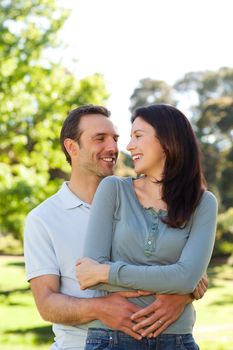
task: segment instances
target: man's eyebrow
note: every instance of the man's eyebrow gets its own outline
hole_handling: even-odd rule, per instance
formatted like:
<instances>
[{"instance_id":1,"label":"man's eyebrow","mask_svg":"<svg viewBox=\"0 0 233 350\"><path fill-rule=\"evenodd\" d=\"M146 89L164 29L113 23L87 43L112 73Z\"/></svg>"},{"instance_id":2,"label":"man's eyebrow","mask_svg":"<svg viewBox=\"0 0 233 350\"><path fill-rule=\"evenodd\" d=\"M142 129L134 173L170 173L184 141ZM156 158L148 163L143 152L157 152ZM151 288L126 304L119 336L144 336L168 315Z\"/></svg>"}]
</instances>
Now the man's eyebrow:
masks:
<instances>
[{"instance_id":1,"label":"man's eyebrow","mask_svg":"<svg viewBox=\"0 0 233 350\"><path fill-rule=\"evenodd\" d=\"M92 138L94 138L100 136L105 136L110 134L108 133L100 132L102 133L97 133L92 136ZM115 137L119 138L119 134L113 134L112 133L113 137Z\"/></svg>"}]
</instances>

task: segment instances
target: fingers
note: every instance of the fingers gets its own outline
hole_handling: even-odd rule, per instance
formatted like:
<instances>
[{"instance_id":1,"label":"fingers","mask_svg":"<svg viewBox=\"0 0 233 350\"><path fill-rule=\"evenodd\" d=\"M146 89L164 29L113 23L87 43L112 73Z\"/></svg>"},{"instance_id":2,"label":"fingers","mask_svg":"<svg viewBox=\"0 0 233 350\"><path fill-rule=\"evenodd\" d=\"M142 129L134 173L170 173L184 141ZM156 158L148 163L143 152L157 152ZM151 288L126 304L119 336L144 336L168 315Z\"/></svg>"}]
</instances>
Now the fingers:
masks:
<instances>
[{"instance_id":1,"label":"fingers","mask_svg":"<svg viewBox=\"0 0 233 350\"><path fill-rule=\"evenodd\" d=\"M196 300L197 300L201 298L202 298L205 293L207 289L208 284L208 280L207 280L203 278L204 279L200 280L197 286L193 292L193 295Z\"/></svg>"},{"instance_id":2,"label":"fingers","mask_svg":"<svg viewBox=\"0 0 233 350\"><path fill-rule=\"evenodd\" d=\"M148 291L139 290L137 291L139 296L143 296L154 295L154 292Z\"/></svg>"},{"instance_id":3,"label":"fingers","mask_svg":"<svg viewBox=\"0 0 233 350\"><path fill-rule=\"evenodd\" d=\"M85 258L81 258L76 261L76 266L77 266L83 263L88 262L88 260L92 260L88 258L83 257Z\"/></svg>"},{"instance_id":4,"label":"fingers","mask_svg":"<svg viewBox=\"0 0 233 350\"><path fill-rule=\"evenodd\" d=\"M164 326L164 322L160 319L158 320L157 320L152 324L148 327L141 333L143 337L150 337L154 336L155 332L157 335L160 334L164 329L168 328L167 327L166 323Z\"/></svg>"},{"instance_id":5,"label":"fingers","mask_svg":"<svg viewBox=\"0 0 233 350\"><path fill-rule=\"evenodd\" d=\"M195 299L196 300L200 299L199 289L198 285L195 290L192 292L194 293L192 293Z\"/></svg>"},{"instance_id":6,"label":"fingers","mask_svg":"<svg viewBox=\"0 0 233 350\"><path fill-rule=\"evenodd\" d=\"M138 297L142 295L150 295L148 294L141 294L140 295L141 291L136 291L137 290L133 291L125 291L117 292L114 294L118 294L122 296L123 297L127 298ZM150 292L146 292L144 293L148 293Z\"/></svg>"},{"instance_id":7,"label":"fingers","mask_svg":"<svg viewBox=\"0 0 233 350\"><path fill-rule=\"evenodd\" d=\"M165 323L159 325L155 332L153 333L153 337L157 337L159 335L166 329L167 329L167 327L173 322L168 321L167 322L163 322Z\"/></svg>"},{"instance_id":8,"label":"fingers","mask_svg":"<svg viewBox=\"0 0 233 350\"><path fill-rule=\"evenodd\" d=\"M141 340L142 338L143 337L139 334L135 332L131 329L126 327L122 327L120 330L129 335L135 339L137 340Z\"/></svg>"},{"instance_id":9,"label":"fingers","mask_svg":"<svg viewBox=\"0 0 233 350\"><path fill-rule=\"evenodd\" d=\"M205 273L202 278L204 282L205 280L208 284L208 277L207 273Z\"/></svg>"},{"instance_id":10,"label":"fingers","mask_svg":"<svg viewBox=\"0 0 233 350\"><path fill-rule=\"evenodd\" d=\"M207 274L205 274L202 279L203 280L201 280L203 284L206 288L207 290L209 282Z\"/></svg>"},{"instance_id":11,"label":"fingers","mask_svg":"<svg viewBox=\"0 0 233 350\"><path fill-rule=\"evenodd\" d=\"M83 263L95 264L99 264L98 263L97 261L92 259L88 257L84 257L79 259L76 261L76 266L77 266Z\"/></svg>"},{"instance_id":12,"label":"fingers","mask_svg":"<svg viewBox=\"0 0 233 350\"><path fill-rule=\"evenodd\" d=\"M194 298L197 300L203 297L203 296L207 290L208 288L208 277L206 273L199 282L193 293Z\"/></svg>"},{"instance_id":13,"label":"fingers","mask_svg":"<svg viewBox=\"0 0 233 350\"><path fill-rule=\"evenodd\" d=\"M150 306L144 308L137 312L132 315L131 318L133 320L137 320L138 318L147 316L154 312L154 307L152 303L151 305L148 305Z\"/></svg>"},{"instance_id":14,"label":"fingers","mask_svg":"<svg viewBox=\"0 0 233 350\"><path fill-rule=\"evenodd\" d=\"M152 316L145 318L147 317L145 317L139 322L133 326L133 330L135 331L138 331L143 328L150 326L150 325L155 323L157 320L157 318L155 314L151 315Z\"/></svg>"}]
</instances>

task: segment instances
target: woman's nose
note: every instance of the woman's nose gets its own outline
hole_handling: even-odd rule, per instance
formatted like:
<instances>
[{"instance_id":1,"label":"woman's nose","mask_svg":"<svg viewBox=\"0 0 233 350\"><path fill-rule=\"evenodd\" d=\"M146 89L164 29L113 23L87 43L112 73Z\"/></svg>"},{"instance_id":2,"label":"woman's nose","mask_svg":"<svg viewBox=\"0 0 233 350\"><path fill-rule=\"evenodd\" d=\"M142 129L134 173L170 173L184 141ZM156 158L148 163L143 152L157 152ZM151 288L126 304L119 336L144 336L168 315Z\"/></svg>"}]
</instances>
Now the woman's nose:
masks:
<instances>
[{"instance_id":1,"label":"woman's nose","mask_svg":"<svg viewBox=\"0 0 233 350\"><path fill-rule=\"evenodd\" d=\"M131 139L126 148L129 152L131 150L136 147L134 145L133 143L133 140Z\"/></svg>"}]
</instances>

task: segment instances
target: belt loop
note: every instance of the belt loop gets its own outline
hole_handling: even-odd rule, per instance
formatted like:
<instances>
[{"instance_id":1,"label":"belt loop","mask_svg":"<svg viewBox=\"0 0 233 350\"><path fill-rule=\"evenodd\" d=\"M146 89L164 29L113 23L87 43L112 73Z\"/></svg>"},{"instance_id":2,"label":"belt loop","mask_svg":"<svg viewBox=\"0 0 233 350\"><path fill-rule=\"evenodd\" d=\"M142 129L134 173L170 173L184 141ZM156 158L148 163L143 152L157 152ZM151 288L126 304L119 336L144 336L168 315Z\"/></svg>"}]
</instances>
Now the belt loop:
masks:
<instances>
[{"instance_id":1,"label":"belt loop","mask_svg":"<svg viewBox=\"0 0 233 350\"><path fill-rule=\"evenodd\" d=\"M181 345L182 343L182 336L178 335L177 337L176 335L176 345Z\"/></svg>"},{"instance_id":2,"label":"belt loop","mask_svg":"<svg viewBox=\"0 0 233 350\"><path fill-rule=\"evenodd\" d=\"M118 332L116 329L114 332L113 330L113 343L114 345L118 345L119 341L119 337Z\"/></svg>"}]
</instances>

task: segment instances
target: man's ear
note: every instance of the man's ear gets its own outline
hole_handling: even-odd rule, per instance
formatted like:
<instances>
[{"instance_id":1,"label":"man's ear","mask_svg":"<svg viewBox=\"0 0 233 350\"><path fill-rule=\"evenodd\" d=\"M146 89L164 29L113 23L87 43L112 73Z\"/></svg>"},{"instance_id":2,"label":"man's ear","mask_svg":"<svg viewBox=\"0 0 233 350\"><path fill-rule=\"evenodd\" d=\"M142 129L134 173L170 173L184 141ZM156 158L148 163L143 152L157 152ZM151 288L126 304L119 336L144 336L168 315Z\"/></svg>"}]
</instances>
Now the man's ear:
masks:
<instances>
[{"instance_id":1,"label":"man's ear","mask_svg":"<svg viewBox=\"0 0 233 350\"><path fill-rule=\"evenodd\" d=\"M67 151L71 158L77 156L79 150L79 146L77 142L72 139L68 138L67 137L64 141L64 146L66 150Z\"/></svg>"}]
</instances>

